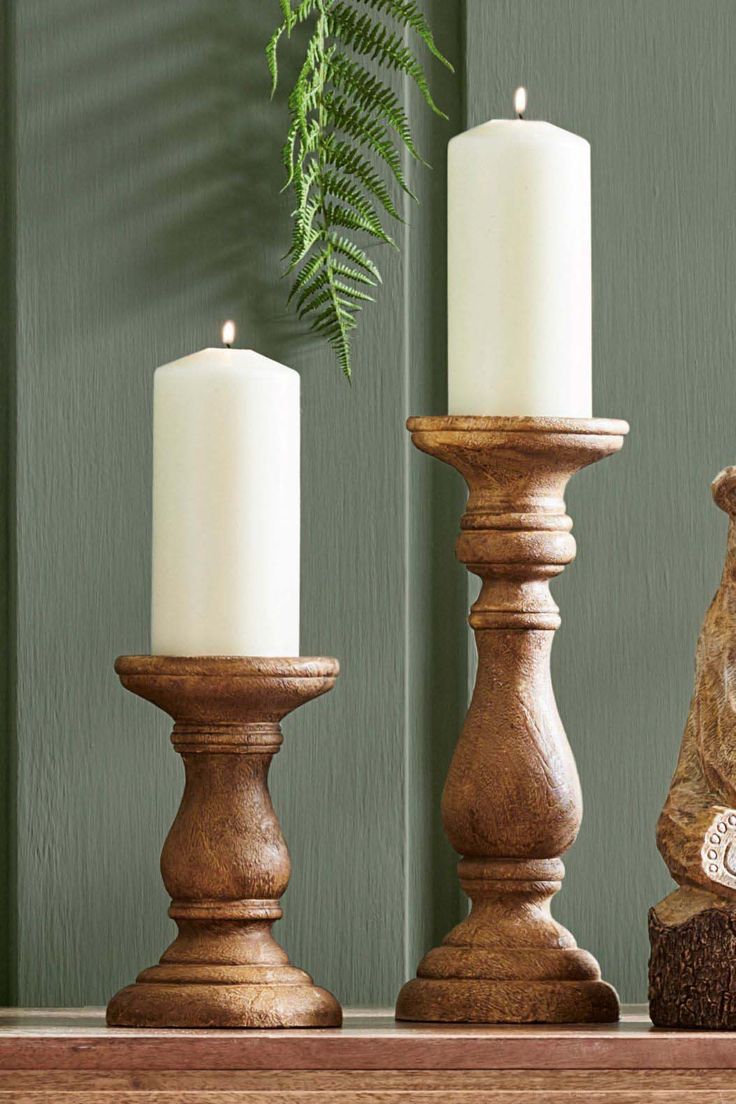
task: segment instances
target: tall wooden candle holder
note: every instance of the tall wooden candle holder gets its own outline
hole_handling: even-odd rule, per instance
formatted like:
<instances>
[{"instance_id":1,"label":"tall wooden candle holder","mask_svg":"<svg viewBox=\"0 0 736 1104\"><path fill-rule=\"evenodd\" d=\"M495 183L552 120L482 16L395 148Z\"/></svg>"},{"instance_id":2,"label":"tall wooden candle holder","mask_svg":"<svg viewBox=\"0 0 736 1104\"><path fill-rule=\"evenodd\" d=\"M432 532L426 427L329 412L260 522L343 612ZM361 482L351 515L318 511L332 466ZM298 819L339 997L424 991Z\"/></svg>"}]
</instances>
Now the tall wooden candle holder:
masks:
<instances>
[{"instance_id":1,"label":"tall wooden candle holder","mask_svg":"<svg viewBox=\"0 0 736 1104\"><path fill-rule=\"evenodd\" d=\"M290 876L290 858L269 795L267 779L271 759L282 743L280 721L297 707L331 689L340 669L335 659L126 656L118 659L115 667L125 688L165 710L175 722L171 741L184 760L186 779L182 802L161 854L162 879L172 899L169 911L180 932L160 961L112 998L107 1009L108 1025L141 1027L330 1027L341 1025L341 1006L331 994L315 986L307 973L290 965L287 956L271 934L272 924L282 916L280 900Z\"/></svg>"},{"instance_id":2,"label":"tall wooden candle holder","mask_svg":"<svg viewBox=\"0 0 736 1104\"><path fill-rule=\"evenodd\" d=\"M419 965L418 976L402 987L395 1012L399 1020L492 1023L611 1022L619 1017L616 991L602 979L597 961L550 915L550 898L559 889L565 869L559 857L576 838L583 810L575 763L558 715L550 677L550 649L560 616L549 590L549 581L574 559L575 545L563 497L569 478L580 469L620 450L629 427L622 421L569 419L447 416L408 419L414 445L458 469L468 484L469 498L457 546L457 557L482 580L482 590L469 615L478 647L478 673L469 712L452 761L442 799L443 824L450 841L460 855L459 882L472 901L472 912Z\"/></svg>"}]
</instances>

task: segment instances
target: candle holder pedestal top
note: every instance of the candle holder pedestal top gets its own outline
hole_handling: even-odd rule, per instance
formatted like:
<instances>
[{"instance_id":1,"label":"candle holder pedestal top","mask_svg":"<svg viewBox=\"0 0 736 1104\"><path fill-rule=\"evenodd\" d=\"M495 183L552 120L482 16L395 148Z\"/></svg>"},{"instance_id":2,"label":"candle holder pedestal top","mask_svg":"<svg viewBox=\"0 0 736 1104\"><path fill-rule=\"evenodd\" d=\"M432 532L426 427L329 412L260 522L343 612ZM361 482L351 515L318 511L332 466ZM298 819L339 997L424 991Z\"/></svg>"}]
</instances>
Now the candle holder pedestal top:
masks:
<instances>
[{"instance_id":1,"label":"candle holder pedestal top","mask_svg":"<svg viewBox=\"0 0 736 1104\"><path fill-rule=\"evenodd\" d=\"M583 807L576 767L557 711L550 675L550 649L560 616L548 585L576 555L564 499L565 486L575 472L621 449L628 426L623 420L446 416L410 418L408 424L415 447L454 466L467 481L469 496L457 546L458 559L483 582L469 617L478 648L478 672L470 709L451 764L442 799L442 816L447 837L460 855L460 883L472 901L472 912L419 965L418 976L404 986L397 1001L397 1019L448 1022L606 1022L618 1019L617 993L602 979L597 962L550 914L550 899L559 888L565 870L559 856L575 841Z\"/></svg>"},{"instance_id":2,"label":"candle holder pedestal top","mask_svg":"<svg viewBox=\"0 0 736 1104\"><path fill-rule=\"evenodd\" d=\"M163 881L172 899L169 911L180 932L157 965L143 971L134 983L117 993L108 1004L107 1021L111 1026L158 1027L330 1027L341 1025L341 1006L329 992L314 985L309 974L293 966L271 933L272 924L282 916L280 900L290 877L290 859L269 794L267 780L270 762L282 743L280 721L295 708L327 692L334 684L340 667L335 659L129 656L118 658L115 668L125 688L165 710L175 721L171 742L184 760L186 776L184 796L160 857Z\"/></svg>"}]
</instances>

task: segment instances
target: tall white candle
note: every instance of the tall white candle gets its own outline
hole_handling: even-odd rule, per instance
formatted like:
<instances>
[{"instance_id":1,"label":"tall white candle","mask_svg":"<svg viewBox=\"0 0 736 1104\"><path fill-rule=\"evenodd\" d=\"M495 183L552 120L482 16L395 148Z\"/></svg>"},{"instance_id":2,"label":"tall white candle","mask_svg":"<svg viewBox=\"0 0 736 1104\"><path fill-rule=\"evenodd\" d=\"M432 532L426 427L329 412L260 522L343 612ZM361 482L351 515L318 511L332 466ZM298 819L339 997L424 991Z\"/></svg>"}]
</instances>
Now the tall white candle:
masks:
<instances>
[{"instance_id":1,"label":"tall white candle","mask_svg":"<svg viewBox=\"0 0 736 1104\"><path fill-rule=\"evenodd\" d=\"M592 412L591 383L591 289L590 146L584 139L547 123L519 119L490 121L450 140L448 155L448 248L449 410L450 414L590 417ZM522 115L525 102L515 104Z\"/></svg>"},{"instance_id":2,"label":"tall white candle","mask_svg":"<svg viewBox=\"0 0 736 1104\"><path fill-rule=\"evenodd\" d=\"M299 650L300 435L300 380L296 371L249 350L211 347L156 369L154 382L153 558L152 569L152 653L166 655L298 656Z\"/></svg>"}]
</instances>

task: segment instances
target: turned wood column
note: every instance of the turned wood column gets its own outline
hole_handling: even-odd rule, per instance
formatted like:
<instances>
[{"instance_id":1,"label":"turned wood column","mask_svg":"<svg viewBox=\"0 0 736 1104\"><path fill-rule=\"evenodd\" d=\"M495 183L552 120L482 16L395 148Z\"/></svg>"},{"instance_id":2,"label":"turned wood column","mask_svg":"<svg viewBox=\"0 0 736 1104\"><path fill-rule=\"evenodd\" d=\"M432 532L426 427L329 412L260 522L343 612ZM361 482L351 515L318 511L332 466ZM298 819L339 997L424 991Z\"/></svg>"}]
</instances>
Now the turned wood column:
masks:
<instances>
[{"instance_id":1,"label":"turned wood column","mask_svg":"<svg viewBox=\"0 0 736 1104\"><path fill-rule=\"evenodd\" d=\"M620 449L628 426L623 421L450 416L411 418L408 423L415 446L458 469L468 483L469 497L457 545L457 557L482 580L482 590L469 615L478 648L478 673L469 711L451 764L442 799L442 818L449 840L460 855L459 881L473 903L471 913L419 965L417 978L405 984L399 996L396 1013L398 1019L455 1022L556 1022L611 1021L618 1018L618 996L602 979L597 962L550 914L550 898L559 890L564 871L560 857L575 840L583 813L576 766L557 711L550 675L550 649L560 618L548 584L576 555L563 497L572 474Z\"/></svg>"},{"instance_id":2,"label":"turned wood column","mask_svg":"<svg viewBox=\"0 0 736 1104\"><path fill-rule=\"evenodd\" d=\"M280 899L288 884L291 869L288 852L266 783L271 760L282 744L280 721L292 710L331 689L340 670L335 659L126 656L117 660L116 668L124 687L167 712L175 721L171 739L185 766L185 793L160 857L163 881L172 899L169 914L177 923L178 935L156 966L144 970L133 984L120 991L108 1004L107 1021L113 1026L170 1027L339 1027L342 1010L333 995L315 986L308 974L292 965L271 933L272 924L282 916Z\"/></svg>"}]
</instances>

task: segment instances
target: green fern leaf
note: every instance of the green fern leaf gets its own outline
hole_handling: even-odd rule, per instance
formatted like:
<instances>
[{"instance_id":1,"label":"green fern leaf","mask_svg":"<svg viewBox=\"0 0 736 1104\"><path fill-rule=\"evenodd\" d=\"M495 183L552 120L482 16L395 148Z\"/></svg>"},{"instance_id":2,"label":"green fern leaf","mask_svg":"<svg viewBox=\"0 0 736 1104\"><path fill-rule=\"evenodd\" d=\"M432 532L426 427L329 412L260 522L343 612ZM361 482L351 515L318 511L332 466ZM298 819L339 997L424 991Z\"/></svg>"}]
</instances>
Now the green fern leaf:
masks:
<instances>
[{"instance_id":1,"label":"green fern leaf","mask_svg":"<svg viewBox=\"0 0 736 1104\"><path fill-rule=\"evenodd\" d=\"M395 242L385 231L376 220L364 218L362 214L339 203L324 204L324 212L331 225L365 233L385 243L397 247Z\"/></svg>"},{"instance_id":2,"label":"green fern leaf","mask_svg":"<svg viewBox=\"0 0 736 1104\"><path fill-rule=\"evenodd\" d=\"M358 302L374 302L375 298L359 289L351 286L334 277L332 284L334 288L345 296Z\"/></svg>"},{"instance_id":3,"label":"green fern leaf","mask_svg":"<svg viewBox=\"0 0 736 1104\"><path fill-rule=\"evenodd\" d=\"M375 279L378 283L382 283L382 279L379 271L374 263L362 249L350 240L342 236L336 235L332 238L331 244L334 251L346 257L351 260Z\"/></svg>"},{"instance_id":4,"label":"green fern leaf","mask_svg":"<svg viewBox=\"0 0 736 1104\"><path fill-rule=\"evenodd\" d=\"M279 0L280 5L284 21L284 26L288 34L290 32L295 20L294 13L292 7L291 0Z\"/></svg>"},{"instance_id":5,"label":"green fern leaf","mask_svg":"<svg viewBox=\"0 0 736 1104\"><path fill-rule=\"evenodd\" d=\"M368 226L370 226L374 235L386 241L386 234L378 216L372 204L362 191L347 178L336 172L324 172L321 178L322 196L338 199L345 204L352 206Z\"/></svg>"},{"instance_id":6,"label":"green fern leaf","mask_svg":"<svg viewBox=\"0 0 736 1104\"><path fill-rule=\"evenodd\" d=\"M324 265L329 256L324 253L315 253L300 269L293 282L287 301L290 302L298 292L305 288L312 279Z\"/></svg>"},{"instance_id":7,"label":"green fern leaf","mask_svg":"<svg viewBox=\"0 0 736 1104\"><path fill-rule=\"evenodd\" d=\"M378 281L359 270L343 264L341 262L333 261L332 268L334 273L356 282L373 287L378 286Z\"/></svg>"},{"instance_id":8,"label":"green fern leaf","mask_svg":"<svg viewBox=\"0 0 736 1104\"><path fill-rule=\"evenodd\" d=\"M376 197L389 215L399 221L403 220L385 183L379 174L356 148L345 142L334 142L325 148L324 157L327 164L335 166L340 172L357 179L366 191Z\"/></svg>"},{"instance_id":9,"label":"green fern leaf","mask_svg":"<svg viewBox=\"0 0 736 1104\"><path fill-rule=\"evenodd\" d=\"M400 73L415 82L430 109L442 115L433 100L423 68L403 39L403 31L413 32L435 58L452 68L437 46L428 23L415 0L278 0L281 19L265 49L273 91L279 86L278 48L299 24L311 25L298 75L288 97L290 123L281 154L287 183L294 196L291 242L285 258L292 280L289 298L298 316L307 321L311 331L329 344L346 378L351 379L351 338L364 303L374 301L370 291L382 282L378 267L355 235L380 244L396 245L382 223L385 216L402 221L395 197L397 186L412 199L401 150L420 161L403 103L380 73ZM380 72L367 71L365 58L375 62ZM391 27L380 21L385 17L392 21Z\"/></svg>"},{"instance_id":10,"label":"green fern leaf","mask_svg":"<svg viewBox=\"0 0 736 1104\"><path fill-rule=\"evenodd\" d=\"M407 116L396 94L385 84L344 55L338 53L333 57L332 72L333 83L361 110L379 115L391 127L395 130L408 150L417 160L421 160L414 144Z\"/></svg>"},{"instance_id":11,"label":"green fern leaf","mask_svg":"<svg viewBox=\"0 0 736 1104\"><path fill-rule=\"evenodd\" d=\"M273 97L276 91L278 84L278 71L277 50L280 39L286 28L282 23L274 32L266 47L266 56L268 68L271 78L271 96Z\"/></svg>"},{"instance_id":12,"label":"green fern leaf","mask_svg":"<svg viewBox=\"0 0 736 1104\"><path fill-rule=\"evenodd\" d=\"M319 255L323 262L321 271L319 271L313 279L309 281L300 289L300 293L297 295L295 304L297 311L301 310L305 304L314 296L326 288L330 288L331 284L331 273L329 267L329 253L324 253ZM297 285L295 280L295 289Z\"/></svg>"},{"instance_id":13,"label":"green fern leaf","mask_svg":"<svg viewBox=\"0 0 736 1104\"><path fill-rule=\"evenodd\" d=\"M306 315L333 301L333 289L328 285L327 289L313 297L308 297L305 301L305 305L300 307L297 303L297 315L299 319L303 319Z\"/></svg>"},{"instance_id":14,"label":"green fern leaf","mask_svg":"<svg viewBox=\"0 0 736 1104\"><path fill-rule=\"evenodd\" d=\"M403 191L416 200L416 197L409 187L404 174L400 155L389 139L386 128L379 123L368 119L358 109L351 107L350 102L342 96L329 94L324 98L334 127L359 143L365 146L388 166L393 176Z\"/></svg>"},{"instance_id":15,"label":"green fern leaf","mask_svg":"<svg viewBox=\"0 0 736 1104\"><path fill-rule=\"evenodd\" d=\"M409 48L404 45L402 38L371 18L368 14L360 14L345 2L339 2L330 8L327 15L329 31L357 53L378 61L390 69L398 70L415 81L425 101L435 114L447 118L434 101L423 69Z\"/></svg>"},{"instance_id":16,"label":"green fern leaf","mask_svg":"<svg viewBox=\"0 0 736 1104\"><path fill-rule=\"evenodd\" d=\"M455 68L442 53L436 45L431 29L424 15L413 0L358 0L375 11L388 13L403 25L411 28L422 40L429 50L431 54L453 73Z\"/></svg>"}]
</instances>

